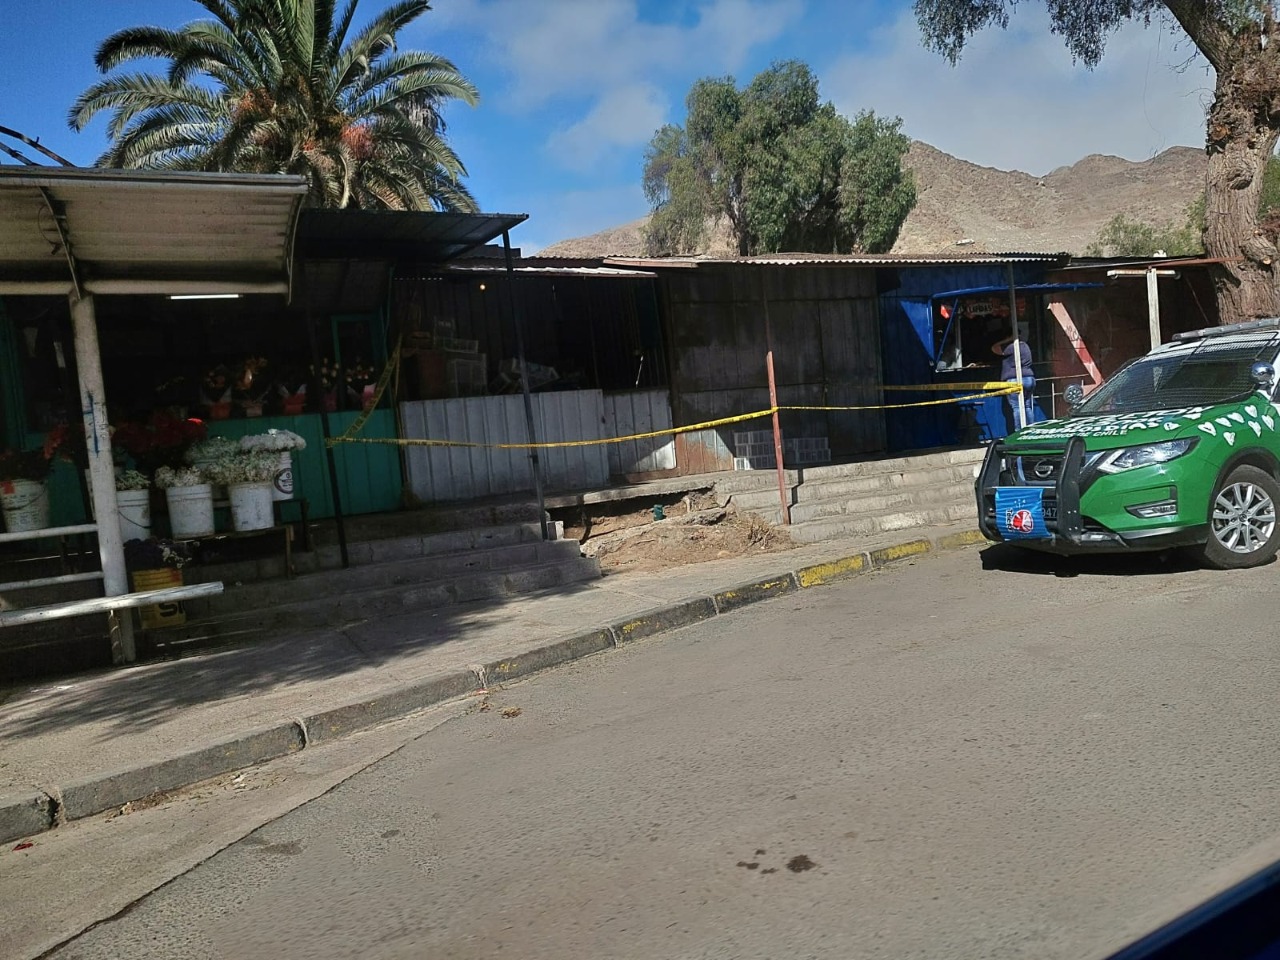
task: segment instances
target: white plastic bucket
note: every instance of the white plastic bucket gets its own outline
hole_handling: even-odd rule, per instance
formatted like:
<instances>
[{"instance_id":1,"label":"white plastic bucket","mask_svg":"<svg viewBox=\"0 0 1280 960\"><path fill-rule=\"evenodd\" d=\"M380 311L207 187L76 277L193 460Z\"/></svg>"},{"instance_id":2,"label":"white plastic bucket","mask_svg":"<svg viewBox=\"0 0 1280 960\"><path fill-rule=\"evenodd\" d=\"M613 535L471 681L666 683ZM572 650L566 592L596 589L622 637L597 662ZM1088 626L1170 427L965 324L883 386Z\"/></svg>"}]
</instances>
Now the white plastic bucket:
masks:
<instances>
[{"instance_id":1,"label":"white plastic bucket","mask_svg":"<svg viewBox=\"0 0 1280 960\"><path fill-rule=\"evenodd\" d=\"M122 539L126 543L133 539L146 540L151 536L150 490L117 491L117 508Z\"/></svg>"},{"instance_id":2,"label":"white plastic bucket","mask_svg":"<svg viewBox=\"0 0 1280 960\"><path fill-rule=\"evenodd\" d=\"M274 486L271 482L233 484L228 487L233 528L236 532L266 529L274 526L273 494Z\"/></svg>"},{"instance_id":3,"label":"white plastic bucket","mask_svg":"<svg viewBox=\"0 0 1280 960\"><path fill-rule=\"evenodd\" d=\"M282 501L292 499L294 492L294 483L291 450L279 451L279 466L272 483L272 498L276 501Z\"/></svg>"},{"instance_id":4,"label":"white plastic bucket","mask_svg":"<svg viewBox=\"0 0 1280 960\"><path fill-rule=\"evenodd\" d=\"M46 484L41 481L16 479L0 481L0 503L7 533L20 533L50 528L50 502Z\"/></svg>"},{"instance_id":5,"label":"white plastic bucket","mask_svg":"<svg viewBox=\"0 0 1280 960\"><path fill-rule=\"evenodd\" d=\"M215 533L214 511L211 485L207 483L184 487L175 487L166 489L166 496L172 533L175 538L206 536Z\"/></svg>"}]
</instances>

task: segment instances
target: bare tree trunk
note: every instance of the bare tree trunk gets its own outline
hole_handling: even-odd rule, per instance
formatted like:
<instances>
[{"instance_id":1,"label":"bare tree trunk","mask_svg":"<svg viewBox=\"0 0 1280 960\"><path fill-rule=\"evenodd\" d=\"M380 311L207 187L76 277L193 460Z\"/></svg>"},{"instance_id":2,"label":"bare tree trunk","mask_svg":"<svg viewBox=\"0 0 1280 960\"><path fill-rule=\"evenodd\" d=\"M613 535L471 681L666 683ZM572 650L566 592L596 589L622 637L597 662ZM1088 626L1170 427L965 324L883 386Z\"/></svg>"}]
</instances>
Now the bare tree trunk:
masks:
<instances>
[{"instance_id":1,"label":"bare tree trunk","mask_svg":"<svg viewBox=\"0 0 1280 960\"><path fill-rule=\"evenodd\" d=\"M1280 36L1276 36L1275 24L1269 18L1261 36L1252 33L1234 36L1217 66L1215 100L1208 116L1205 245L1208 256L1224 260L1213 270L1221 323L1225 324L1256 317L1280 316L1280 296L1277 292L1277 248L1259 229L1258 209L1265 170L1280 135Z\"/></svg>"}]
</instances>

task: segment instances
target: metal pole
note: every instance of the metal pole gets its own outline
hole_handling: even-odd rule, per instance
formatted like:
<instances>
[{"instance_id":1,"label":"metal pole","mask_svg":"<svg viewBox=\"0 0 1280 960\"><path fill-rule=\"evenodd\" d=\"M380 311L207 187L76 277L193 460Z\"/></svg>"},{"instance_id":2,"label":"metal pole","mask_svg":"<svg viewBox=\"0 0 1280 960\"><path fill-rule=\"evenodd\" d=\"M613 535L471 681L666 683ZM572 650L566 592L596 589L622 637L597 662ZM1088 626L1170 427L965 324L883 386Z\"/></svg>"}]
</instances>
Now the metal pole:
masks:
<instances>
[{"instance_id":1,"label":"metal pole","mask_svg":"<svg viewBox=\"0 0 1280 960\"><path fill-rule=\"evenodd\" d=\"M518 359L523 393L528 437L531 444L537 444L532 401L524 347L523 326L514 291L514 266L508 231L503 230L504 255L507 274L507 288L512 320L516 335ZM538 452L536 447L531 447L529 454L538 506L542 537L544 541L550 539L547 519Z\"/></svg>"},{"instance_id":2,"label":"metal pole","mask_svg":"<svg viewBox=\"0 0 1280 960\"><path fill-rule=\"evenodd\" d=\"M764 319L766 346L766 365L770 402L772 409L772 426L778 485L783 525L790 526L791 520L783 455L783 446L779 414L770 319L767 295L765 289L765 273L761 267L760 292Z\"/></svg>"},{"instance_id":3,"label":"metal pole","mask_svg":"<svg viewBox=\"0 0 1280 960\"><path fill-rule=\"evenodd\" d=\"M1016 290L1013 266L1011 262L1007 267L1010 307L1015 365L1015 374L1018 384L1018 402L1016 406L1015 423L1020 430L1026 426L1025 405L1025 389L1023 385L1023 371L1021 359L1021 346L1017 307Z\"/></svg>"},{"instance_id":4,"label":"metal pole","mask_svg":"<svg viewBox=\"0 0 1280 960\"><path fill-rule=\"evenodd\" d=\"M1159 346L1161 342L1160 312L1157 268L1151 267L1146 270L1147 296L1148 300L1150 345L1153 349Z\"/></svg>"},{"instance_id":5,"label":"metal pole","mask_svg":"<svg viewBox=\"0 0 1280 960\"><path fill-rule=\"evenodd\" d=\"M72 295L70 301L75 353L92 496L94 506L105 596L112 597L130 593L120 525L117 521L118 506L94 302L92 295L79 298ZM110 611L113 632L118 629L118 649L113 643L113 660L118 663L130 663L136 660L132 614L127 609Z\"/></svg>"},{"instance_id":6,"label":"metal pole","mask_svg":"<svg viewBox=\"0 0 1280 960\"><path fill-rule=\"evenodd\" d=\"M345 569L349 567L349 558L340 490L334 450L327 442L332 437L330 422L323 392L317 388L321 387L321 361L308 290L303 294L306 298L305 317L315 375L311 378L310 389L316 390L323 437L326 441L325 446L327 468L334 508L334 516L342 566Z\"/></svg>"}]
</instances>

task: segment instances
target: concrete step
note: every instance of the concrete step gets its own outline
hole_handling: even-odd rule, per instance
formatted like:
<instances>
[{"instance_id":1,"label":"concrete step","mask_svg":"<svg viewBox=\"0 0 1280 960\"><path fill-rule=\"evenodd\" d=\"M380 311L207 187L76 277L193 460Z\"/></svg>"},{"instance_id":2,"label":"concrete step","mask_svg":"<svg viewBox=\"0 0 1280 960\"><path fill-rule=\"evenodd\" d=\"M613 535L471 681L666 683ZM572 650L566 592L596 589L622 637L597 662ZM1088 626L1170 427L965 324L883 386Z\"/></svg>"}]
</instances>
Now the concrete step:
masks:
<instances>
[{"instance_id":1,"label":"concrete step","mask_svg":"<svg viewBox=\"0 0 1280 960\"><path fill-rule=\"evenodd\" d=\"M930 508L958 503L973 503L974 497L971 487L958 485L914 488L891 493L817 501L805 501L791 507L791 519L794 524L835 517L848 516L873 515L898 510L907 511Z\"/></svg>"},{"instance_id":2,"label":"concrete step","mask_svg":"<svg viewBox=\"0 0 1280 960\"><path fill-rule=\"evenodd\" d=\"M283 633L338 626L350 623L481 600L492 600L594 580L601 576L598 560L573 556L518 569L496 570L405 584L348 590L317 598L287 601L258 608L232 607L221 615L191 620L185 625L147 632L142 641L146 655L175 655L190 651L250 642ZM236 597L241 588L233 588L223 596Z\"/></svg>"},{"instance_id":3,"label":"concrete step","mask_svg":"<svg viewBox=\"0 0 1280 960\"><path fill-rule=\"evenodd\" d=\"M352 566L415 560L425 557L454 555L468 551L513 546L541 541L541 525L535 522L429 534L410 534L385 539L348 542L348 555ZM283 554L272 555L230 563L206 564L187 568L190 582L213 581L246 583L286 577ZM296 541L293 555L295 572L301 574L341 569L341 555L337 544L319 545L309 552L298 551Z\"/></svg>"},{"instance_id":4,"label":"concrete step","mask_svg":"<svg viewBox=\"0 0 1280 960\"><path fill-rule=\"evenodd\" d=\"M301 602L320 602L337 595L379 588L409 588L422 583L453 579L479 573L505 571L580 558L580 547L577 540L537 541L416 557L390 558L382 562L357 565L345 570L327 570L284 580L279 579L248 583L223 580L227 589L221 595L190 601L185 604L188 616L203 617L229 614L246 609Z\"/></svg>"},{"instance_id":5,"label":"concrete step","mask_svg":"<svg viewBox=\"0 0 1280 960\"><path fill-rule=\"evenodd\" d=\"M951 485L900 489L886 493L817 501L806 501L792 505L790 511L792 524L796 524L833 517L871 515L897 510L909 511L954 503L971 503L973 499L972 487L966 485ZM781 510L775 507L769 509L755 509L750 512L776 526L782 522Z\"/></svg>"},{"instance_id":6,"label":"concrete step","mask_svg":"<svg viewBox=\"0 0 1280 960\"><path fill-rule=\"evenodd\" d=\"M948 465L926 469L817 481L807 481L789 490L791 504L872 495L933 486L949 486L972 487L974 467L967 465ZM770 489L731 494L731 502L741 509L755 512L760 509L771 509L779 503L776 485Z\"/></svg>"},{"instance_id":7,"label":"concrete step","mask_svg":"<svg viewBox=\"0 0 1280 960\"><path fill-rule=\"evenodd\" d=\"M912 473L944 468L980 464L987 448L981 446L909 455L901 455L826 466L809 467L784 472L788 486L891 474ZM720 494L736 494L777 488L777 471L765 470L761 471L742 471L717 479L716 489Z\"/></svg>"},{"instance_id":8,"label":"concrete step","mask_svg":"<svg viewBox=\"0 0 1280 960\"><path fill-rule=\"evenodd\" d=\"M814 543L832 539L869 536L890 532L903 531L963 521L976 521L976 508L974 502L963 502L903 511L888 511L877 514L852 515L822 519L792 525L788 531L795 541L801 543Z\"/></svg>"},{"instance_id":9,"label":"concrete step","mask_svg":"<svg viewBox=\"0 0 1280 960\"><path fill-rule=\"evenodd\" d=\"M407 535L422 536L481 528L538 523L539 517L536 502L502 500L494 502L424 507L383 514L364 515L346 518L344 525L349 543L385 540ZM314 541L321 546L337 545L336 524L331 520L312 522Z\"/></svg>"}]
</instances>

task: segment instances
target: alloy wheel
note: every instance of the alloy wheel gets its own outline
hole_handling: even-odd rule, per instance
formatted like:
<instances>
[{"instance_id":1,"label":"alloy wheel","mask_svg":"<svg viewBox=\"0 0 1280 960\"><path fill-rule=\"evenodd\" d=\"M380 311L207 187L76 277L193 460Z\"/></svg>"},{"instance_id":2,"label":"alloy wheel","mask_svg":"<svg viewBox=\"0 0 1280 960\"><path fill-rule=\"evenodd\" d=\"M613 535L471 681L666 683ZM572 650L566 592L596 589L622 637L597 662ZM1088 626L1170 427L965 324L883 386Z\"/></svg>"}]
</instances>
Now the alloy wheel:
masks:
<instances>
[{"instance_id":1,"label":"alloy wheel","mask_svg":"<svg viewBox=\"0 0 1280 960\"><path fill-rule=\"evenodd\" d=\"M1276 526L1276 507L1268 493L1255 483L1239 482L1223 488L1215 499L1212 521L1213 535L1222 546L1235 553L1248 554L1260 550L1270 539Z\"/></svg>"}]
</instances>

